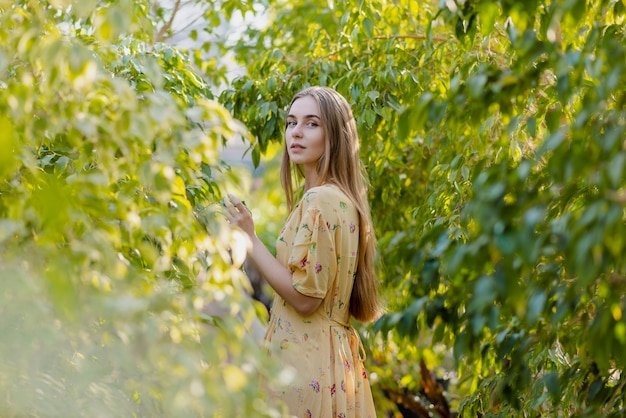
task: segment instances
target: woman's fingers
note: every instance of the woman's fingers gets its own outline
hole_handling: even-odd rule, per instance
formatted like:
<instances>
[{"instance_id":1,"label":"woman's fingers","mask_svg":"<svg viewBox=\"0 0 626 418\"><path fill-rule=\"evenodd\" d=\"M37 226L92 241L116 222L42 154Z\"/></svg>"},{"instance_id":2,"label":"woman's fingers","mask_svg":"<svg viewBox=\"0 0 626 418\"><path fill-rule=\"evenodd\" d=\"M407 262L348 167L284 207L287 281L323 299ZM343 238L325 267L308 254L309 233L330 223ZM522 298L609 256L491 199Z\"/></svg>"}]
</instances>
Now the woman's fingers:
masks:
<instances>
[{"instance_id":1,"label":"woman's fingers","mask_svg":"<svg viewBox=\"0 0 626 418\"><path fill-rule=\"evenodd\" d=\"M224 208L224 214L226 215L227 219L230 224L238 225L242 222L247 222L245 218L251 217L251 214L245 203L241 201L231 194L228 194L227 197L222 200L221 203Z\"/></svg>"},{"instance_id":2,"label":"woman's fingers","mask_svg":"<svg viewBox=\"0 0 626 418\"><path fill-rule=\"evenodd\" d=\"M232 212L236 212L236 211L229 199L225 198L220 201L223 208L224 208L223 212L227 219L230 224L233 224L235 220L234 217L234 213Z\"/></svg>"},{"instance_id":3,"label":"woman's fingers","mask_svg":"<svg viewBox=\"0 0 626 418\"><path fill-rule=\"evenodd\" d=\"M228 194L228 197L233 204L237 209L239 212L244 213L249 213L249 210L245 204L241 201L231 194Z\"/></svg>"},{"instance_id":4,"label":"woman's fingers","mask_svg":"<svg viewBox=\"0 0 626 418\"><path fill-rule=\"evenodd\" d=\"M228 194L228 199L225 199L227 203L231 203L231 207L232 207L241 214L248 215L250 214L250 211L243 201L241 201L237 198L231 194Z\"/></svg>"}]
</instances>

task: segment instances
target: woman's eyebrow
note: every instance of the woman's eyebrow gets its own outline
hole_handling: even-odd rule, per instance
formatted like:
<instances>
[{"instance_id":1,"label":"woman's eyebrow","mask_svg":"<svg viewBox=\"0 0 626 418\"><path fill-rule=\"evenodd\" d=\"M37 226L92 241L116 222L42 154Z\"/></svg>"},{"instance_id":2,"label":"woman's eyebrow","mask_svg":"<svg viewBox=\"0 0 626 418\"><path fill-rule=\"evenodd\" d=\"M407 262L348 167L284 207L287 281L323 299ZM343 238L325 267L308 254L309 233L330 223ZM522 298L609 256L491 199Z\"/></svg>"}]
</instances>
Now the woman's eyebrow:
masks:
<instances>
[{"instance_id":1,"label":"woman's eyebrow","mask_svg":"<svg viewBox=\"0 0 626 418\"><path fill-rule=\"evenodd\" d=\"M321 120L321 119L318 115L314 114L309 114L311 115L306 115L303 117L304 119L311 118L316 118ZM292 118L296 119L296 116L295 116L291 114L287 115L287 118Z\"/></svg>"}]
</instances>

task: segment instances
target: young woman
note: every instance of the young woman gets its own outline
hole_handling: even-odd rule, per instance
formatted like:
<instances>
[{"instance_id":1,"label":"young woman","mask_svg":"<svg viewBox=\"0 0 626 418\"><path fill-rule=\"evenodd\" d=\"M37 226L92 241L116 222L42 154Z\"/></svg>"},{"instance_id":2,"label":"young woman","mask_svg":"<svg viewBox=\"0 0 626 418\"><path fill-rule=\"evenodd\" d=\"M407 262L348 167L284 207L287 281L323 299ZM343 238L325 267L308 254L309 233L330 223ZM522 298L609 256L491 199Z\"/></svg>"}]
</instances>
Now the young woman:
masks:
<instances>
[{"instance_id":1,"label":"young woman","mask_svg":"<svg viewBox=\"0 0 626 418\"><path fill-rule=\"evenodd\" d=\"M310 87L298 93L291 102L285 126L285 147L281 169L281 179L291 213L277 240L275 258L257 237L250 213L240 200L230 194L226 202L226 215L230 223L238 226L248 235L252 243L249 252L250 259L275 291L269 325L265 338L272 355L296 370L296 381L285 391L277 395L288 405L290 414L299 417L376 417L370 386L363 365L365 354L358 334L350 324L351 317L364 322L375 320L381 313L374 267L375 239L367 197L366 181L359 158L359 140L353 114L346 100L334 90L326 87ZM303 197L295 204L293 176L304 179Z\"/></svg>"}]
</instances>

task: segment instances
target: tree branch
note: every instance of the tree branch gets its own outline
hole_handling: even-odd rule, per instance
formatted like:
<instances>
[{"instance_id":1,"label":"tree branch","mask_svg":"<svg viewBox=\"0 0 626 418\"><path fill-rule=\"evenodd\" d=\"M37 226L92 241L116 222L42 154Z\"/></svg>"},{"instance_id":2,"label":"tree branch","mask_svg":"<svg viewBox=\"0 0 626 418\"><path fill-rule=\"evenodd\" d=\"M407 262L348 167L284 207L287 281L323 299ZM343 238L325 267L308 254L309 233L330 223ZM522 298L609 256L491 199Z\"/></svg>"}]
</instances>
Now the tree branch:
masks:
<instances>
[{"instance_id":1,"label":"tree branch","mask_svg":"<svg viewBox=\"0 0 626 418\"><path fill-rule=\"evenodd\" d=\"M371 40L372 39L377 40L402 39L427 39L427 36L423 34L406 34L404 35L384 35L372 36ZM435 36L431 38L437 42L443 42L449 39L448 37L439 36Z\"/></svg>"},{"instance_id":2,"label":"tree branch","mask_svg":"<svg viewBox=\"0 0 626 418\"><path fill-rule=\"evenodd\" d=\"M156 35L154 41L155 43L160 42L162 41L165 35L171 28L173 24L174 19L177 13L180 8L181 2L183 0L176 0L176 2L172 11L172 13L168 21L161 28Z\"/></svg>"}]
</instances>

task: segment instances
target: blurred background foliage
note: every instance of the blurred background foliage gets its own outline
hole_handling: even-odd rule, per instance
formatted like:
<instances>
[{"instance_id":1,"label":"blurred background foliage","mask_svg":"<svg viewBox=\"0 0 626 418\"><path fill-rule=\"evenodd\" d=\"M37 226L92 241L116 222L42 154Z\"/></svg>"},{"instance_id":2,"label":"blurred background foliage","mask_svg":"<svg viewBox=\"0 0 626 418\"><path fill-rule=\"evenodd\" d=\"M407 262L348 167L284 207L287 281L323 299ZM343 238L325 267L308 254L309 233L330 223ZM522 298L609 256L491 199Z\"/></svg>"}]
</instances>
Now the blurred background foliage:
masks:
<instances>
[{"instance_id":1,"label":"blurred background foliage","mask_svg":"<svg viewBox=\"0 0 626 418\"><path fill-rule=\"evenodd\" d=\"M241 270L243 237L231 233L216 208L224 190L236 191L252 181L220 161L220 151L224 142L248 137L247 129L214 100L208 83L195 69L188 54L166 44L152 42L160 23L151 13L148 1L38 1L0 2L0 318L0 417L28 416L281 416L277 406L268 405L261 381L268 387L288 382L289 374L266 359L251 329L262 309L247 296L252 289Z\"/></svg>"},{"instance_id":2,"label":"blurred background foliage","mask_svg":"<svg viewBox=\"0 0 626 418\"><path fill-rule=\"evenodd\" d=\"M270 247L286 215L277 174L285 112L292 94L309 84L332 85L350 101L359 126L380 250L379 270L388 312L374 324L360 326L368 351L367 360L381 416L623 416L626 354L626 244L625 1L484 1L340 0L316 3L300 0L157 2L147 1L0 1L0 302L1 327L0 404L4 416L108 416L112 413L142 416L280 416L267 404L266 387L288 383L289 375L263 357L249 329L267 312L248 298L249 283L238 267L242 264L240 236L228 232L214 207L225 191L241 193L252 209L262 238ZM249 145L256 175L220 160L222 144L242 140ZM166 43L176 35L176 18L191 5L199 23L188 30L195 44L185 49ZM244 68L244 75L233 78L232 65Z\"/></svg>"}]
</instances>

